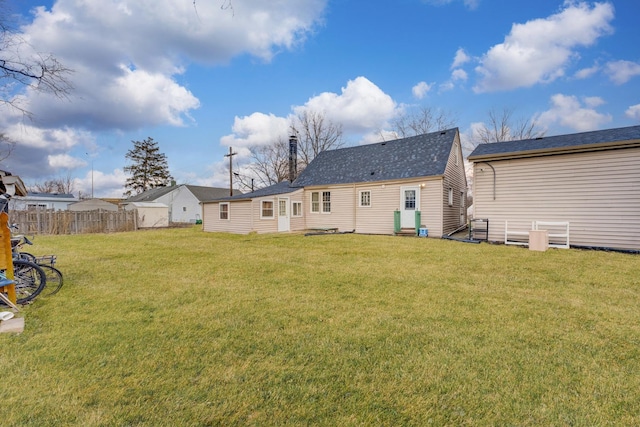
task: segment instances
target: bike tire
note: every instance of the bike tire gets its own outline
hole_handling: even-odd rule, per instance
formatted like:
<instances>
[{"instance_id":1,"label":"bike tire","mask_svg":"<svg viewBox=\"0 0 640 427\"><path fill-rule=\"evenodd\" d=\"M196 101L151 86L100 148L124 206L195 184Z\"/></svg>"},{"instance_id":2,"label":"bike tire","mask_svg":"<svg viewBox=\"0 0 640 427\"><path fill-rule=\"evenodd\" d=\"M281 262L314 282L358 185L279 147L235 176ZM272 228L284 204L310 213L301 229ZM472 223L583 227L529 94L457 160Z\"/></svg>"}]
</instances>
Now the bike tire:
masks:
<instances>
[{"instance_id":1,"label":"bike tire","mask_svg":"<svg viewBox=\"0 0 640 427\"><path fill-rule=\"evenodd\" d=\"M37 258L33 254L26 252L17 252L15 256L16 259L26 260L37 264Z\"/></svg>"},{"instance_id":2,"label":"bike tire","mask_svg":"<svg viewBox=\"0 0 640 427\"><path fill-rule=\"evenodd\" d=\"M45 289L40 294L49 296L57 293L63 285L63 276L61 271L54 267L50 265L44 264L39 264L39 267L45 272L46 278L46 282Z\"/></svg>"},{"instance_id":3,"label":"bike tire","mask_svg":"<svg viewBox=\"0 0 640 427\"><path fill-rule=\"evenodd\" d=\"M46 274L40 266L32 262L20 259L13 260L15 288L17 303L23 305L30 302L42 292L46 285Z\"/></svg>"}]
</instances>

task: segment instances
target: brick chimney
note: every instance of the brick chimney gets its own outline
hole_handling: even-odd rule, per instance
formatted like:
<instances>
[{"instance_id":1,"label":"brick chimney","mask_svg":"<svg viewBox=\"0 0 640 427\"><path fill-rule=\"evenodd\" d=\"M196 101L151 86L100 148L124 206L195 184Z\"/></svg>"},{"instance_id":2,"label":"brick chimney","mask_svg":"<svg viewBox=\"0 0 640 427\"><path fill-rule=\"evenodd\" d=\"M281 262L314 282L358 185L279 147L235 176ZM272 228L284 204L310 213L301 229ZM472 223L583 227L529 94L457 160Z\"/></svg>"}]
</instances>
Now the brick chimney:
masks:
<instances>
[{"instance_id":1,"label":"brick chimney","mask_svg":"<svg viewBox=\"0 0 640 427\"><path fill-rule=\"evenodd\" d=\"M289 141L289 182L292 183L296 179L297 171L297 145L298 143L296 135L291 135Z\"/></svg>"}]
</instances>

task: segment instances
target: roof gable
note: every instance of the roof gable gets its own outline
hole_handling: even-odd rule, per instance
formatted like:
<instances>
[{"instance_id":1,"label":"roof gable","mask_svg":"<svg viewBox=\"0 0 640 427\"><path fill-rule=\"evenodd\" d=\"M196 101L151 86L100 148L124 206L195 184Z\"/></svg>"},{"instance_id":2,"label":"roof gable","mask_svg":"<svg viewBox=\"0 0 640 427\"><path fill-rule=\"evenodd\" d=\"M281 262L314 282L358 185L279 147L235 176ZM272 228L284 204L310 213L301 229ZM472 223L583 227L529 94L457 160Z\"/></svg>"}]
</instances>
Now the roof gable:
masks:
<instances>
[{"instance_id":1,"label":"roof gable","mask_svg":"<svg viewBox=\"0 0 640 427\"><path fill-rule=\"evenodd\" d=\"M469 161L507 157L519 157L529 155L534 155L558 153L573 151L582 151L606 147L611 144L617 145L627 142L633 142L640 143L640 126L628 127L561 135L524 140L480 144L468 157Z\"/></svg>"},{"instance_id":2,"label":"roof gable","mask_svg":"<svg viewBox=\"0 0 640 427\"><path fill-rule=\"evenodd\" d=\"M299 187L319 185L325 185L405 179L429 176L439 176L444 174L453 144L458 134L458 128L435 132L391 141L325 151L318 154L294 182L293 186Z\"/></svg>"}]
</instances>

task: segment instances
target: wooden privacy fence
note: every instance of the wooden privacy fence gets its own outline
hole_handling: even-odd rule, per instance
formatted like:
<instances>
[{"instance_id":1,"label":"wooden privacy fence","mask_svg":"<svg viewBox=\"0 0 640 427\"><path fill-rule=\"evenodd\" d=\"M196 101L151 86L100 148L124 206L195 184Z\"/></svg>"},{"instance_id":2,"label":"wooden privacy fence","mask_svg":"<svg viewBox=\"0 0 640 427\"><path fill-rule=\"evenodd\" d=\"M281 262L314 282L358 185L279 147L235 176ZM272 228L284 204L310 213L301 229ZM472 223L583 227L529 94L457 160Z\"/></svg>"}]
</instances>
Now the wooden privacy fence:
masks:
<instances>
[{"instance_id":1,"label":"wooden privacy fence","mask_svg":"<svg viewBox=\"0 0 640 427\"><path fill-rule=\"evenodd\" d=\"M19 225L19 233L30 234L71 234L100 233L126 231L137 231L137 210L129 210L107 211L103 210L85 211L70 211L43 209L32 209L23 211L10 211L10 222Z\"/></svg>"}]
</instances>

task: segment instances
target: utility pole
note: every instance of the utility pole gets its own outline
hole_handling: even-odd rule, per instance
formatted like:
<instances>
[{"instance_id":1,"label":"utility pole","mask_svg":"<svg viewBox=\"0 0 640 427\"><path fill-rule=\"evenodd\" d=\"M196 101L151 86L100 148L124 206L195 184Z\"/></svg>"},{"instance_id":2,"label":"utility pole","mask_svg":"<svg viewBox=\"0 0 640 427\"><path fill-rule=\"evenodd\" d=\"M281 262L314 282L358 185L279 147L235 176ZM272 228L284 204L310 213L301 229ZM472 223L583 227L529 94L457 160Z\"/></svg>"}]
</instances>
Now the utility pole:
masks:
<instances>
[{"instance_id":1,"label":"utility pole","mask_svg":"<svg viewBox=\"0 0 640 427\"><path fill-rule=\"evenodd\" d=\"M226 154L225 157L229 157L229 167L230 187L230 196L233 196L233 174L232 161L232 157L238 153L233 152L232 147L229 147L229 154Z\"/></svg>"}]
</instances>

